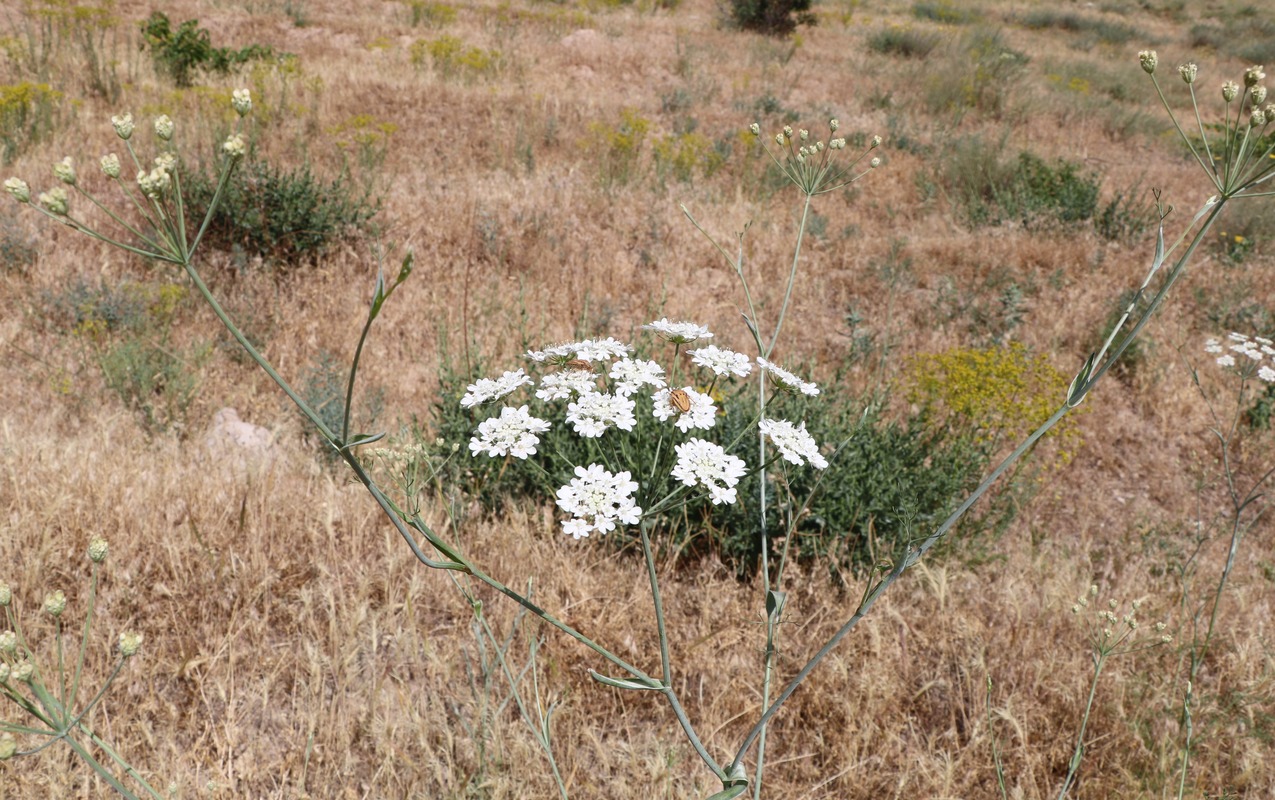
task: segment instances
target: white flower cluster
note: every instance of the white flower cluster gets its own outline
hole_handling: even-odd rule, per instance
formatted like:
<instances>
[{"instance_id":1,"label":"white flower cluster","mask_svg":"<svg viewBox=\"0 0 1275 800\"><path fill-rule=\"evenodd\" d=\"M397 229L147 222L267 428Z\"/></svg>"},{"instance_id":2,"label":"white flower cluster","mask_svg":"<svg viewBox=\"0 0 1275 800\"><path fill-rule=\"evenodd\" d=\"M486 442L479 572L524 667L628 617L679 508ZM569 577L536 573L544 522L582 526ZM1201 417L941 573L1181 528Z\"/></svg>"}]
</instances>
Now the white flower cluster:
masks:
<instances>
[{"instance_id":1,"label":"white flower cluster","mask_svg":"<svg viewBox=\"0 0 1275 800\"><path fill-rule=\"evenodd\" d=\"M481 379L467 387L467 392L460 401L461 407L468 408L499 399L511 393L521 386L533 384L531 379L521 368L514 372L506 371L499 379Z\"/></svg>"},{"instance_id":2,"label":"white flower cluster","mask_svg":"<svg viewBox=\"0 0 1275 800\"><path fill-rule=\"evenodd\" d=\"M1237 356L1246 359L1240 368L1255 369L1258 379L1268 383L1275 383L1275 368L1262 362L1268 357L1275 361L1275 343L1270 339L1262 337L1251 337L1232 331L1226 338L1231 343L1226 345L1214 338L1208 339L1205 344L1205 352L1215 355L1217 364L1224 367L1237 366Z\"/></svg>"},{"instance_id":3,"label":"white flower cluster","mask_svg":"<svg viewBox=\"0 0 1275 800\"><path fill-rule=\"evenodd\" d=\"M637 525L642 512L632 498L638 487L627 470L614 475L596 463L587 467L575 467L575 478L558 490L556 504L572 517L562 521L563 532L577 539L588 537L591 532L607 533L614 530L617 522L627 525Z\"/></svg>"},{"instance_id":4,"label":"white flower cluster","mask_svg":"<svg viewBox=\"0 0 1275 800\"><path fill-rule=\"evenodd\" d=\"M632 432L638 423L638 401L650 402L650 415L661 422L669 422L683 434L715 428L719 410L710 393L719 379L748 376L755 366L749 356L707 343L687 352L692 364L711 373L710 388L669 385L669 375L659 362L631 357L634 347L610 337L560 344L524 354L532 361L553 368L535 379L522 369L504 372L498 379L480 379L469 385L459 404L467 410L507 398L525 386L535 386L534 396L545 403L565 401L564 420L578 436L597 440L613 429ZM563 531L577 539L639 522L642 512L634 497L639 488L629 471L614 474L598 463L574 467L576 477L557 491L557 504L570 516L562 522ZM714 505L735 503L738 483L748 471L744 460L727 452L722 446L696 437L672 444L677 460L667 476L688 487L702 487ZM480 422L469 444L471 454L525 459L537 452L541 434L551 429L550 422L531 415L528 406L505 405L497 415ZM762 420L760 430L789 462L824 469L829 465L804 425L777 419ZM642 327L679 346L714 337L704 325L665 318ZM781 391L818 395L818 387L759 357L756 362ZM594 364L611 361L609 367Z\"/></svg>"}]
</instances>

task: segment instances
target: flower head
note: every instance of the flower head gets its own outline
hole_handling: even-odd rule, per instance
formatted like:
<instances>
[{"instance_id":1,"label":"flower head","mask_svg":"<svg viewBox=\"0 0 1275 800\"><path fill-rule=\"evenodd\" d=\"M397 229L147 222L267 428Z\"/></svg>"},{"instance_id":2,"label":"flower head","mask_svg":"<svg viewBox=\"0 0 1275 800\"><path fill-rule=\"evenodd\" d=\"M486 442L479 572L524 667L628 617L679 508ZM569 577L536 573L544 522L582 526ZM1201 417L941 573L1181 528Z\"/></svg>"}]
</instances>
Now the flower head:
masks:
<instances>
[{"instance_id":1,"label":"flower head","mask_svg":"<svg viewBox=\"0 0 1275 800\"><path fill-rule=\"evenodd\" d=\"M168 171L159 166L149 172L138 172L137 182L143 194L149 198L158 199L171 185L171 176Z\"/></svg>"},{"instance_id":2,"label":"flower head","mask_svg":"<svg viewBox=\"0 0 1275 800\"><path fill-rule=\"evenodd\" d=\"M164 141L170 141L174 132L174 122L166 115L161 115L154 120L154 130L158 138Z\"/></svg>"},{"instance_id":3,"label":"flower head","mask_svg":"<svg viewBox=\"0 0 1275 800\"><path fill-rule=\"evenodd\" d=\"M112 153L102 157L100 161L100 166L104 174L111 178L119 178L121 171L121 162L116 154Z\"/></svg>"},{"instance_id":4,"label":"flower head","mask_svg":"<svg viewBox=\"0 0 1275 800\"><path fill-rule=\"evenodd\" d=\"M828 462L820 452L818 445L806 429L804 422L797 426L786 420L772 419L764 419L759 422L759 431L767 436L780 451L785 460L798 465L806 463L818 469L828 468Z\"/></svg>"},{"instance_id":5,"label":"flower head","mask_svg":"<svg viewBox=\"0 0 1275 800\"><path fill-rule=\"evenodd\" d=\"M460 404L464 409L503 398L521 386L533 384L531 379L521 368L514 372L506 371L498 379L481 379L467 387L467 393L462 397Z\"/></svg>"},{"instance_id":6,"label":"flower head","mask_svg":"<svg viewBox=\"0 0 1275 800\"><path fill-rule=\"evenodd\" d=\"M102 563L105 559L108 553L109 547L107 540L101 537L95 537L90 542L87 553L90 559L95 563Z\"/></svg>"},{"instance_id":7,"label":"flower head","mask_svg":"<svg viewBox=\"0 0 1275 800\"><path fill-rule=\"evenodd\" d=\"M574 396L597 392L597 376L589 369L565 369L561 371L547 374L542 377L540 388L535 392L536 398L546 401L570 398Z\"/></svg>"},{"instance_id":8,"label":"flower head","mask_svg":"<svg viewBox=\"0 0 1275 800\"><path fill-rule=\"evenodd\" d=\"M697 438L692 438L674 447L678 460L670 474L687 486L701 485L708 489L712 505L733 504L737 498L735 487L747 471L745 461L727 453L720 445Z\"/></svg>"},{"instance_id":9,"label":"flower head","mask_svg":"<svg viewBox=\"0 0 1275 800\"><path fill-rule=\"evenodd\" d=\"M540 441L537 435L550 429L550 424L546 421L530 416L528 406L524 405L516 409L508 406L502 408L500 416L487 419L478 426L477 435L471 438L469 445L472 456L485 450L490 457L512 455L523 460L536 452L536 446Z\"/></svg>"},{"instance_id":10,"label":"flower head","mask_svg":"<svg viewBox=\"0 0 1275 800\"><path fill-rule=\"evenodd\" d=\"M0 652L11 656L15 654L17 649L17 639L16 634L12 631L4 631L0 633Z\"/></svg>"},{"instance_id":11,"label":"flower head","mask_svg":"<svg viewBox=\"0 0 1275 800\"><path fill-rule=\"evenodd\" d=\"M1252 87L1264 80L1266 76L1261 65L1255 65L1245 71L1244 80L1245 87Z\"/></svg>"},{"instance_id":12,"label":"flower head","mask_svg":"<svg viewBox=\"0 0 1275 800\"><path fill-rule=\"evenodd\" d=\"M754 122L749 127L749 131L755 136L760 136L760 127L758 123Z\"/></svg>"},{"instance_id":13,"label":"flower head","mask_svg":"<svg viewBox=\"0 0 1275 800\"><path fill-rule=\"evenodd\" d=\"M68 214L68 207L69 199L65 190L60 187L55 187L47 192L41 193L38 198L41 205L54 215L62 216Z\"/></svg>"},{"instance_id":14,"label":"flower head","mask_svg":"<svg viewBox=\"0 0 1275 800\"><path fill-rule=\"evenodd\" d=\"M676 427L684 432L694 428L704 430L712 429L716 421L717 410L711 397L688 386L676 390L662 389L653 395L653 415L662 422L676 415Z\"/></svg>"},{"instance_id":15,"label":"flower head","mask_svg":"<svg viewBox=\"0 0 1275 800\"><path fill-rule=\"evenodd\" d=\"M30 203L30 189L28 184L24 181L16 177L10 177L5 180L4 185L5 189L21 203Z\"/></svg>"},{"instance_id":16,"label":"flower head","mask_svg":"<svg viewBox=\"0 0 1275 800\"><path fill-rule=\"evenodd\" d=\"M1253 106L1259 106L1265 101L1267 94L1266 86L1258 85L1249 88L1250 102Z\"/></svg>"},{"instance_id":17,"label":"flower head","mask_svg":"<svg viewBox=\"0 0 1275 800\"><path fill-rule=\"evenodd\" d=\"M115 131L120 138L127 141L132 135L135 127L133 118L130 112L125 114L112 116L111 121Z\"/></svg>"},{"instance_id":18,"label":"flower head","mask_svg":"<svg viewBox=\"0 0 1275 800\"><path fill-rule=\"evenodd\" d=\"M779 389L793 393L799 392L809 396L819 395L819 390L816 384L802 380L792 373L759 356L756 361L768 374Z\"/></svg>"},{"instance_id":19,"label":"flower head","mask_svg":"<svg viewBox=\"0 0 1275 800\"><path fill-rule=\"evenodd\" d=\"M0 761L7 760L13 757L17 750L17 743L15 737L7 731L0 735Z\"/></svg>"},{"instance_id":20,"label":"flower head","mask_svg":"<svg viewBox=\"0 0 1275 800\"><path fill-rule=\"evenodd\" d=\"M1238 93L1239 88L1233 81L1225 81L1222 86L1222 95L1225 102L1229 103L1234 100Z\"/></svg>"},{"instance_id":21,"label":"flower head","mask_svg":"<svg viewBox=\"0 0 1275 800\"><path fill-rule=\"evenodd\" d=\"M233 160L241 158L246 154L246 147L242 135L237 133L228 137L223 144L222 149L225 154Z\"/></svg>"},{"instance_id":22,"label":"flower head","mask_svg":"<svg viewBox=\"0 0 1275 800\"><path fill-rule=\"evenodd\" d=\"M591 392L580 395L575 401L569 403L565 420L572 424L576 433L587 438L599 438L610 426L627 431L632 430L636 422L634 414L635 402L627 397L606 393Z\"/></svg>"},{"instance_id":23,"label":"flower head","mask_svg":"<svg viewBox=\"0 0 1275 800\"><path fill-rule=\"evenodd\" d=\"M1142 50L1138 55L1141 66L1144 71L1149 74L1154 74L1158 63L1158 56L1155 50Z\"/></svg>"},{"instance_id":24,"label":"flower head","mask_svg":"<svg viewBox=\"0 0 1275 800\"><path fill-rule=\"evenodd\" d=\"M1193 84L1196 79L1198 72L1198 66L1194 63L1188 63L1181 65L1178 69L1179 73L1183 81L1188 85Z\"/></svg>"},{"instance_id":25,"label":"flower head","mask_svg":"<svg viewBox=\"0 0 1275 800\"><path fill-rule=\"evenodd\" d=\"M252 102L250 92L247 88L239 88L232 91L232 106L240 117L244 116L250 112L252 107Z\"/></svg>"},{"instance_id":26,"label":"flower head","mask_svg":"<svg viewBox=\"0 0 1275 800\"><path fill-rule=\"evenodd\" d=\"M643 386L651 386L657 388L665 387L664 368L654 361L637 359L623 359L615 363L610 370L609 376L614 382L613 386L614 392L618 395L626 397L630 396Z\"/></svg>"},{"instance_id":27,"label":"flower head","mask_svg":"<svg viewBox=\"0 0 1275 800\"><path fill-rule=\"evenodd\" d=\"M67 599L63 590L57 590L46 595L43 606L45 612L56 618L61 616L67 605Z\"/></svg>"},{"instance_id":28,"label":"flower head","mask_svg":"<svg viewBox=\"0 0 1275 800\"><path fill-rule=\"evenodd\" d=\"M142 634L131 631L125 631L120 634L119 639L119 649L121 654L125 659L134 656L138 651L143 640Z\"/></svg>"},{"instance_id":29,"label":"flower head","mask_svg":"<svg viewBox=\"0 0 1275 800\"><path fill-rule=\"evenodd\" d=\"M676 344L685 344L694 342L699 340L712 338L713 334L705 327L691 322L671 322L666 317L658 321L643 325L643 329L650 330L665 339Z\"/></svg>"},{"instance_id":30,"label":"flower head","mask_svg":"<svg viewBox=\"0 0 1275 800\"><path fill-rule=\"evenodd\" d=\"M708 345L688 352L694 364L712 370L715 375L724 376L731 374L741 377L747 376L751 371L752 365L750 359L746 355L712 345Z\"/></svg>"},{"instance_id":31,"label":"flower head","mask_svg":"<svg viewBox=\"0 0 1275 800\"><path fill-rule=\"evenodd\" d=\"M34 674L34 666L31 661L25 659L12 666L11 675L14 680L21 682L27 682L31 680Z\"/></svg>"},{"instance_id":32,"label":"flower head","mask_svg":"<svg viewBox=\"0 0 1275 800\"><path fill-rule=\"evenodd\" d=\"M8 583L0 580L0 607L5 607L9 606L12 600L12 592Z\"/></svg>"},{"instance_id":33,"label":"flower head","mask_svg":"<svg viewBox=\"0 0 1275 800\"><path fill-rule=\"evenodd\" d=\"M65 184L74 186L77 181L77 174L74 168L73 162L71 157L67 156L61 161L54 165L53 170L55 177Z\"/></svg>"},{"instance_id":34,"label":"flower head","mask_svg":"<svg viewBox=\"0 0 1275 800\"><path fill-rule=\"evenodd\" d=\"M614 475L596 463L586 467L576 466L574 472L576 477L558 490L556 504L573 518L562 521L563 531L577 539L588 537L591 532L606 533L615 529L617 522L628 525L638 524L642 509L635 504L632 496L638 487L627 470Z\"/></svg>"}]
</instances>

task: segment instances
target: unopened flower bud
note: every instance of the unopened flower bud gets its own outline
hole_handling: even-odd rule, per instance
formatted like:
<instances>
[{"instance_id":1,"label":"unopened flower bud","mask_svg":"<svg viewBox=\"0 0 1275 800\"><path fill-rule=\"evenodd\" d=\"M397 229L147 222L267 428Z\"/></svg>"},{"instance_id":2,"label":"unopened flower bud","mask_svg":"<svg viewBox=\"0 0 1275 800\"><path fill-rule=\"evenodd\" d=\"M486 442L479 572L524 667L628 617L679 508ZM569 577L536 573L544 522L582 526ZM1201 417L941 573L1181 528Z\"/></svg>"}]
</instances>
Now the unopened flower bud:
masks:
<instances>
[{"instance_id":1,"label":"unopened flower bud","mask_svg":"<svg viewBox=\"0 0 1275 800\"><path fill-rule=\"evenodd\" d=\"M875 134L870 141L870 149L873 148L879 147L883 141L881 136Z\"/></svg>"},{"instance_id":2,"label":"unopened flower bud","mask_svg":"<svg viewBox=\"0 0 1275 800\"><path fill-rule=\"evenodd\" d=\"M1193 84L1196 79L1198 72L1198 66L1194 63L1188 63L1179 66L1179 73L1183 81L1188 85Z\"/></svg>"},{"instance_id":3,"label":"unopened flower bud","mask_svg":"<svg viewBox=\"0 0 1275 800\"><path fill-rule=\"evenodd\" d=\"M164 141L170 141L174 132L174 122L166 115L161 115L154 120L154 130L158 138Z\"/></svg>"},{"instance_id":4,"label":"unopened flower bud","mask_svg":"<svg viewBox=\"0 0 1275 800\"><path fill-rule=\"evenodd\" d=\"M241 134L234 134L227 138L222 149L231 159L235 159L242 158L246 152L246 148Z\"/></svg>"},{"instance_id":5,"label":"unopened flower bud","mask_svg":"<svg viewBox=\"0 0 1275 800\"><path fill-rule=\"evenodd\" d=\"M134 130L134 121L130 112L125 114L112 116L111 121L114 128L118 136L124 140L128 140L131 136Z\"/></svg>"},{"instance_id":6,"label":"unopened flower bud","mask_svg":"<svg viewBox=\"0 0 1275 800\"><path fill-rule=\"evenodd\" d=\"M1160 637L1160 641L1165 644L1172 643L1173 637L1167 634Z\"/></svg>"},{"instance_id":7,"label":"unopened flower bud","mask_svg":"<svg viewBox=\"0 0 1275 800\"><path fill-rule=\"evenodd\" d=\"M0 734L0 761L7 760L13 757L17 750L17 745L16 740L11 733L7 732Z\"/></svg>"},{"instance_id":8,"label":"unopened flower bud","mask_svg":"<svg viewBox=\"0 0 1275 800\"><path fill-rule=\"evenodd\" d=\"M1254 128L1262 127L1267 121L1264 112L1260 110L1254 110L1250 116L1249 125Z\"/></svg>"},{"instance_id":9,"label":"unopened flower bud","mask_svg":"<svg viewBox=\"0 0 1275 800\"><path fill-rule=\"evenodd\" d=\"M1260 85L1252 87L1249 91L1250 93L1250 101L1253 106L1257 106L1264 102L1267 95L1267 91L1265 86Z\"/></svg>"},{"instance_id":10,"label":"unopened flower bud","mask_svg":"<svg viewBox=\"0 0 1275 800\"><path fill-rule=\"evenodd\" d=\"M4 631L0 633L0 652L11 656L16 652L17 644L16 634L12 631Z\"/></svg>"},{"instance_id":11,"label":"unopened flower bud","mask_svg":"<svg viewBox=\"0 0 1275 800\"><path fill-rule=\"evenodd\" d=\"M76 184L77 176L71 157L67 156L61 161L54 165L53 170L55 177L64 183L72 186Z\"/></svg>"},{"instance_id":12,"label":"unopened flower bud","mask_svg":"<svg viewBox=\"0 0 1275 800\"><path fill-rule=\"evenodd\" d=\"M100 537L96 537L90 541L88 549L88 557L95 563L102 563L105 559L108 553L109 547L106 539Z\"/></svg>"},{"instance_id":13,"label":"unopened flower bud","mask_svg":"<svg viewBox=\"0 0 1275 800\"><path fill-rule=\"evenodd\" d=\"M789 126L785 126L783 129L783 133L787 138L791 138L793 134L793 129Z\"/></svg>"},{"instance_id":14,"label":"unopened flower bud","mask_svg":"<svg viewBox=\"0 0 1275 800\"><path fill-rule=\"evenodd\" d=\"M143 639L142 634L131 631L125 631L119 635L119 649L122 656L128 658L136 654L139 649Z\"/></svg>"},{"instance_id":15,"label":"unopened flower bud","mask_svg":"<svg viewBox=\"0 0 1275 800\"><path fill-rule=\"evenodd\" d=\"M117 155L112 153L102 157L100 162L101 168L104 174L111 178L118 178L121 173L121 164Z\"/></svg>"},{"instance_id":16,"label":"unopened flower bud","mask_svg":"<svg viewBox=\"0 0 1275 800\"><path fill-rule=\"evenodd\" d=\"M1152 50L1139 51L1138 57L1142 68L1147 74L1154 74L1158 63L1158 57L1156 51Z\"/></svg>"},{"instance_id":17,"label":"unopened flower bud","mask_svg":"<svg viewBox=\"0 0 1275 800\"><path fill-rule=\"evenodd\" d=\"M755 122L756 123L751 124L749 128L750 132L755 136L760 136L760 128L759 124Z\"/></svg>"},{"instance_id":18,"label":"unopened flower bud","mask_svg":"<svg viewBox=\"0 0 1275 800\"><path fill-rule=\"evenodd\" d=\"M30 680L34 673L34 666L29 660L24 660L12 667L11 672L12 679L21 682L26 682Z\"/></svg>"},{"instance_id":19,"label":"unopened flower bud","mask_svg":"<svg viewBox=\"0 0 1275 800\"><path fill-rule=\"evenodd\" d=\"M785 136L782 132L775 135L775 139L777 144L781 146L785 144Z\"/></svg>"},{"instance_id":20,"label":"unopened flower bud","mask_svg":"<svg viewBox=\"0 0 1275 800\"><path fill-rule=\"evenodd\" d=\"M55 187L47 192L41 193L38 198L41 205L54 215L61 216L67 214L69 200L66 191L60 187Z\"/></svg>"},{"instance_id":21,"label":"unopened flower bud","mask_svg":"<svg viewBox=\"0 0 1275 800\"><path fill-rule=\"evenodd\" d=\"M28 184L24 181L16 177L11 177L5 180L4 185L5 189L21 203L30 203L30 190Z\"/></svg>"},{"instance_id":22,"label":"unopened flower bud","mask_svg":"<svg viewBox=\"0 0 1275 800\"><path fill-rule=\"evenodd\" d=\"M157 156L154 160L155 167L170 173L175 170L177 163L177 157L174 153L166 152Z\"/></svg>"},{"instance_id":23,"label":"unopened flower bud","mask_svg":"<svg viewBox=\"0 0 1275 800\"><path fill-rule=\"evenodd\" d=\"M1222 95L1225 102L1229 103L1234 100L1238 93L1238 87L1233 81L1225 81L1222 86Z\"/></svg>"},{"instance_id":24,"label":"unopened flower bud","mask_svg":"<svg viewBox=\"0 0 1275 800\"><path fill-rule=\"evenodd\" d=\"M799 138L803 141L808 140L809 135L809 131L804 129L799 129Z\"/></svg>"},{"instance_id":25,"label":"unopened flower bud","mask_svg":"<svg viewBox=\"0 0 1275 800\"><path fill-rule=\"evenodd\" d=\"M870 168L874 169L880 166L881 162L881 158L875 157L870 160L869 164Z\"/></svg>"},{"instance_id":26,"label":"unopened flower bud","mask_svg":"<svg viewBox=\"0 0 1275 800\"><path fill-rule=\"evenodd\" d=\"M251 111L252 105L250 91L244 87L233 91L232 96L232 105L240 117L247 115Z\"/></svg>"},{"instance_id":27,"label":"unopened flower bud","mask_svg":"<svg viewBox=\"0 0 1275 800\"><path fill-rule=\"evenodd\" d=\"M1246 87L1252 87L1264 80L1266 76L1261 65L1256 65L1245 71L1244 82Z\"/></svg>"},{"instance_id":28,"label":"unopened flower bud","mask_svg":"<svg viewBox=\"0 0 1275 800\"><path fill-rule=\"evenodd\" d=\"M57 590L45 596L43 607L45 612L56 618L61 616L67 605L67 598L62 590Z\"/></svg>"},{"instance_id":29,"label":"unopened flower bud","mask_svg":"<svg viewBox=\"0 0 1275 800\"><path fill-rule=\"evenodd\" d=\"M838 119L834 118L829 121L830 130L833 132L837 131L839 127L839 123Z\"/></svg>"}]
</instances>

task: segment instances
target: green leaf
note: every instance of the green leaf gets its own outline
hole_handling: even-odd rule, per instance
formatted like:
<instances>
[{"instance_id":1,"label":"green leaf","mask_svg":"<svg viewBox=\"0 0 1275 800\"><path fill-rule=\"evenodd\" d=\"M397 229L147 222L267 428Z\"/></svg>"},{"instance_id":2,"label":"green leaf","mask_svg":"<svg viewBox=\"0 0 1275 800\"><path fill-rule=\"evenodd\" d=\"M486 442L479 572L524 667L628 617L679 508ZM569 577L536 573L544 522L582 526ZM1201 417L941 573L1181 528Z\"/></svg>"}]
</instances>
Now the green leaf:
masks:
<instances>
[{"instance_id":1,"label":"green leaf","mask_svg":"<svg viewBox=\"0 0 1275 800\"><path fill-rule=\"evenodd\" d=\"M768 590L766 598L766 610L768 619L772 622L777 622L782 614L786 601L787 593L782 591L772 590Z\"/></svg>"},{"instance_id":2,"label":"green leaf","mask_svg":"<svg viewBox=\"0 0 1275 800\"><path fill-rule=\"evenodd\" d=\"M1084 364L1071 383L1068 390L1066 402L1069 408L1074 408L1084 401L1090 387L1086 385L1095 365L1097 353L1090 353Z\"/></svg>"},{"instance_id":3,"label":"green leaf","mask_svg":"<svg viewBox=\"0 0 1275 800\"><path fill-rule=\"evenodd\" d=\"M747 783L727 787L727 788L709 797L708 800L732 800L739 797L747 791Z\"/></svg>"},{"instance_id":4,"label":"green leaf","mask_svg":"<svg viewBox=\"0 0 1275 800\"><path fill-rule=\"evenodd\" d=\"M369 444L381 440L387 435L384 431L376 434L355 434L346 442L342 448L344 450L348 450L354 447Z\"/></svg>"},{"instance_id":5,"label":"green leaf","mask_svg":"<svg viewBox=\"0 0 1275 800\"><path fill-rule=\"evenodd\" d=\"M596 681L616 688L632 690L663 690L665 686L655 679L642 679L638 678L626 679L612 678L601 674L593 670L589 670L590 676Z\"/></svg>"}]
</instances>

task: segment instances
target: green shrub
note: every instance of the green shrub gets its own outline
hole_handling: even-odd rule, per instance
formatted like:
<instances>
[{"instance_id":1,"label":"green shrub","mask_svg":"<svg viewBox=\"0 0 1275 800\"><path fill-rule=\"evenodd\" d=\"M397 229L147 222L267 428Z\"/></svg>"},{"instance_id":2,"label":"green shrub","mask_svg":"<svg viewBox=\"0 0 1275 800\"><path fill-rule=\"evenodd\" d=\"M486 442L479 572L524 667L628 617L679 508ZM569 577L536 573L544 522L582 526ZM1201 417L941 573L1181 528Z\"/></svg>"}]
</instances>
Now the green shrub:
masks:
<instances>
[{"instance_id":1,"label":"green shrub","mask_svg":"<svg viewBox=\"0 0 1275 800\"><path fill-rule=\"evenodd\" d=\"M594 122L589 125L590 140L586 148L596 154L600 172L599 179L604 188L627 184L636 172L636 168L651 122L633 109L622 109L619 124L613 127L601 122Z\"/></svg>"},{"instance_id":2,"label":"green shrub","mask_svg":"<svg viewBox=\"0 0 1275 800\"><path fill-rule=\"evenodd\" d=\"M959 116L971 109L995 115L1002 113L1007 106L1010 89L1029 60L1026 55L1009 47L1000 31L978 26L962 36L955 42L946 58L932 70L928 70L924 91L924 103L931 112L952 112Z\"/></svg>"},{"instance_id":3,"label":"green shrub","mask_svg":"<svg viewBox=\"0 0 1275 800\"><path fill-rule=\"evenodd\" d=\"M362 230L379 211L379 206L366 193L355 190L345 175L328 182L316 177L308 166L293 168L275 167L264 161L252 161L242 165L234 172L206 233L205 241L212 246L225 250L238 250L249 256L259 256L272 262L296 265L322 253L333 244ZM217 186L213 178L194 172L183 184L190 225L197 225L203 218Z\"/></svg>"},{"instance_id":4,"label":"green shrub","mask_svg":"<svg viewBox=\"0 0 1275 800\"><path fill-rule=\"evenodd\" d=\"M49 85L25 82L15 85L0 85L0 163L9 164L29 147L49 137L55 128L58 114L58 102L63 94L51 89Z\"/></svg>"},{"instance_id":5,"label":"green shrub","mask_svg":"<svg viewBox=\"0 0 1275 800\"><path fill-rule=\"evenodd\" d=\"M781 36L790 34L800 25L816 25L817 18L811 10L812 0L730 0L729 5L730 20L736 28L770 35Z\"/></svg>"},{"instance_id":6,"label":"green shrub","mask_svg":"<svg viewBox=\"0 0 1275 800\"><path fill-rule=\"evenodd\" d=\"M336 355L322 349L301 375L298 385L299 395L317 414L327 427L339 435L342 430L349 374L349 368ZM370 431L384 408L384 392L382 387L374 387L370 389L355 387L362 399L356 408L352 410L351 433ZM338 454L326 441L316 435L312 435L312 443L335 463L338 459Z\"/></svg>"},{"instance_id":7,"label":"green shrub","mask_svg":"<svg viewBox=\"0 0 1275 800\"><path fill-rule=\"evenodd\" d=\"M197 348L187 352L176 351L166 341L155 342L144 336L129 336L110 344L99 354L99 362L107 385L126 405L140 413L146 429L157 431L184 428L188 409L198 389L198 366L208 352L207 348Z\"/></svg>"},{"instance_id":8,"label":"green shrub","mask_svg":"<svg viewBox=\"0 0 1275 800\"><path fill-rule=\"evenodd\" d=\"M407 0L409 15L409 22L412 27L423 26L431 28L439 28L454 22L457 17L457 11L455 7L446 3L434 2L427 0Z\"/></svg>"},{"instance_id":9,"label":"green shrub","mask_svg":"<svg viewBox=\"0 0 1275 800\"><path fill-rule=\"evenodd\" d=\"M186 20L173 31L169 18L164 13L156 11L140 26L144 44L149 50L158 71L170 77L178 87L191 87L196 73L201 70L226 74L233 68L249 61L272 58L274 54L270 46L250 45L240 50L212 47L210 32L198 26L198 20Z\"/></svg>"},{"instance_id":10,"label":"green shrub","mask_svg":"<svg viewBox=\"0 0 1275 800\"><path fill-rule=\"evenodd\" d=\"M1045 9L1040 9L1024 14L1019 21L1025 27L1036 30L1065 31L1092 35L1102 42L1110 44L1124 44L1135 39L1144 39L1145 35L1132 27L1119 23L1069 12L1062 12Z\"/></svg>"},{"instance_id":11,"label":"green shrub","mask_svg":"<svg viewBox=\"0 0 1275 800\"><path fill-rule=\"evenodd\" d=\"M1152 204L1136 201L1139 194L1138 186L1119 191L1102 208L1094 218L1094 226L1097 233L1108 241L1132 242L1138 239L1153 224L1154 214Z\"/></svg>"},{"instance_id":12,"label":"green shrub","mask_svg":"<svg viewBox=\"0 0 1275 800\"><path fill-rule=\"evenodd\" d=\"M1003 159L1000 146L986 144L980 136L960 138L950 146L948 157L941 162L937 178L954 202L961 217L971 226L994 225L1013 220L1031 228L1050 223L1073 224L1091 219L1096 212L1099 187L1096 177L1081 173L1078 165L1061 159L1051 163L1025 151L1012 161Z\"/></svg>"},{"instance_id":13,"label":"green shrub","mask_svg":"<svg viewBox=\"0 0 1275 800\"><path fill-rule=\"evenodd\" d=\"M437 72L446 77L465 77L470 78L489 74L498 70L502 63L501 53L497 50L490 50L466 45L462 40L455 36L445 35L432 40L418 40L409 47L409 57L412 64L419 68L429 61Z\"/></svg>"},{"instance_id":14,"label":"green shrub","mask_svg":"<svg viewBox=\"0 0 1275 800\"><path fill-rule=\"evenodd\" d=\"M944 24L969 24L980 21L983 16L982 12L976 9L964 8L949 0L937 0L937 2L914 2L912 9L914 17Z\"/></svg>"},{"instance_id":15,"label":"green shrub","mask_svg":"<svg viewBox=\"0 0 1275 800\"><path fill-rule=\"evenodd\" d=\"M24 274L33 265L37 254L36 245L37 239L20 225L10 212L0 213L0 272Z\"/></svg>"},{"instance_id":16,"label":"green shrub","mask_svg":"<svg viewBox=\"0 0 1275 800\"><path fill-rule=\"evenodd\" d=\"M682 182L691 182L697 177L709 178L725 164L727 156L706 136L696 133L685 133L680 135L672 134L662 137L654 143L653 148L657 178L662 181L672 178Z\"/></svg>"},{"instance_id":17,"label":"green shrub","mask_svg":"<svg viewBox=\"0 0 1275 800\"><path fill-rule=\"evenodd\" d=\"M890 25L875 32L867 37L868 48L874 52L908 58L925 58L937 47L941 40L940 34L932 32L921 32L906 26Z\"/></svg>"}]
</instances>

